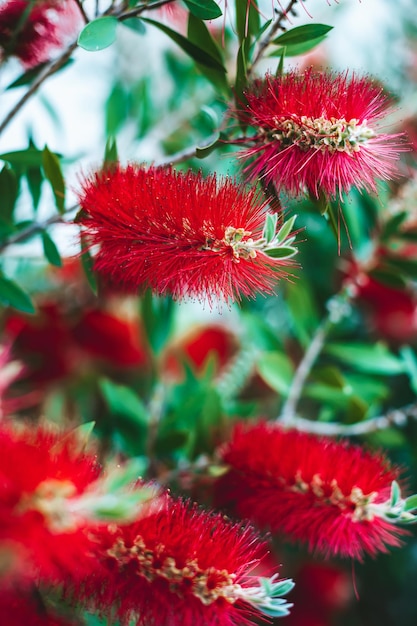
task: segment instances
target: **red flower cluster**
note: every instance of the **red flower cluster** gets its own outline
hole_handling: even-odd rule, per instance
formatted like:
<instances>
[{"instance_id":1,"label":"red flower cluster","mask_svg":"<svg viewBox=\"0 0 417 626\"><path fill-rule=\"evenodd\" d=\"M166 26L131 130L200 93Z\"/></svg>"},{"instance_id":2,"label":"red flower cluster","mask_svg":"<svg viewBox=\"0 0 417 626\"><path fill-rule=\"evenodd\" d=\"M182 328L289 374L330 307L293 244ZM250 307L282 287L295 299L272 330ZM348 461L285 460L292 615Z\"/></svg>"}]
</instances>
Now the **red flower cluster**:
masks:
<instances>
[{"instance_id":1,"label":"red flower cluster","mask_svg":"<svg viewBox=\"0 0 417 626\"><path fill-rule=\"evenodd\" d=\"M40 306L37 315L31 316L16 313L10 314L6 321L5 332L13 347L13 356L25 362L27 370L20 376L27 381L46 384L81 372L84 366L89 368L100 365L122 368L137 367L146 363L148 357L136 324L101 309L89 309L80 314L67 312L51 301Z\"/></svg>"},{"instance_id":2,"label":"red flower cluster","mask_svg":"<svg viewBox=\"0 0 417 626\"><path fill-rule=\"evenodd\" d=\"M201 174L175 172L171 169L131 166L96 173L84 182L79 201L82 209L78 221L82 226L91 246L98 245L98 250L95 256L95 270L133 291L142 290L147 287L162 295L170 294L175 299L190 297L211 302L216 297L226 300L239 300L242 296L253 297L256 292L271 293L276 278L285 275L285 268L291 263L288 259L295 251L280 255L268 251L262 235L265 218L265 201L261 202L255 189L248 190L228 179L219 182L214 175L204 179Z\"/></svg>"},{"instance_id":3,"label":"red flower cluster","mask_svg":"<svg viewBox=\"0 0 417 626\"><path fill-rule=\"evenodd\" d=\"M81 24L81 14L75 0L36 0L30 3L26 0L6 0L0 7L0 57L17 56L25 67L30 68L49 60L56 49L61 48L69 38L74 37Z\"/></svg>"},{"instance_id":4,"label":"red flower cluster","mask_svg":"<svg viewBox=\"0 0 417 626\"><path fill-rule=\"evenodd\" d=\"M398 472L390 467L385 457L365 451L361 448L292 430L285 430L276 424L260 423L252 426L237 426L230 443L220 450L221 459L231 468L217 483L217 504L224 506L231 502L238 515L252 520L262 527L268 527L275 531L282 531L294 539L306 542L310 548L324 553L362 559L365 553L372 555L387 551L387 546L397 546L401 543L398 537L403 531L379 517L373 505L389 500L391 484Z\"/></svg>"},{"instance_id":5,"label":"red flower cluster","mask_svg":"<svg viewBox=\"0 0 417 626\"><path fill-rule=\"evenodd\" d=\"M334 198L349 190L352 186L372 192L376 190L375 178L389 179L393 176L401 147L400 135L391 135L377 132L377 123L388 111L390 102L379 85L368 79L345 74L321 73L309 69L301 73L294 71L276 77L269 75L263 80L256 80L245 93L246 102L242 110L233 111L232 115L243 120L247 125L256 129L257 134L251 138L254 145L245 149L240 156L244 161L252 159L245 169L253 179L264 178L267 183L273 182L276 187L286 189L289 194L296 196L306 191L318 199L321 193Z\"/></svg>"},{"instance_id":6,"label":"red flower cluster","mask_svg":"<svg viewBox=\"0 0 417 626\"><path fill-rule=\"evenodd\" d=\"M250 527L232 523L220 514L210 514L186 502L168 500L167 507L128 526L108 526L97 536L100 543L98 560L108 569L104 578L98 575L85 585L85 594L89 605L94 605L109 618L120 620L122 624L181 626L205 625L210 626L249 626L262 612L262 603L258 578L248 575L266 553L266 545ZM283 601L283 614L287 612L288 605Z\"/></svg>"},{"instance_id":7,"label":"red flower cluster","mask_svg":"<svg viewBox=\"0 0 417 626\"><path fill-rule=\"evenodd\" d=\"M42 428L32 429L24 427L18 429L2 423L0 430L0 560L4 566L0 571L8 584L16 580L21 584L30 584L39 579L46 583L59 584L69 577L74 580L82 578L95 564L89 555L91 542L85 531L86 521L70 514L64 506L65 502L84 493L99 476L99 468L95 456L80 453L80 442L76 433L68 433L64 436Z\"/></svg>"},{"instance_id":8,"label":"red flower cluster","mask_svg":"<svg viewBox=\"0 0 417 626\"><path fill-rule=\"evenodd\" d=\"M164 354L162 369L165 376L174 379L181 379L184 375L184 363L189 361L199 374L212 356L215 360L215 375L219 374L233 358L239 347L238 337L224 326L212 324L193 327L190 331L168 346Z\"/></svg>"}]
</instances>

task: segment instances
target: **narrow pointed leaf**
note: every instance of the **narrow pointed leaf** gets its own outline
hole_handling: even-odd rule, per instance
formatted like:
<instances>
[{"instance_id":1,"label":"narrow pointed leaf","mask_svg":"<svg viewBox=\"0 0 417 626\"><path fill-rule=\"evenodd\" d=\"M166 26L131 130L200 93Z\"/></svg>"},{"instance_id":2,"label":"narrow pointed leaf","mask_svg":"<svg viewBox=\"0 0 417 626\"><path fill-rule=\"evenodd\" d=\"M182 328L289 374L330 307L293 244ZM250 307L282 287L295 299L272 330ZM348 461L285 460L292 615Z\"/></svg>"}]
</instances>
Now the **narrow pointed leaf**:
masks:
<instances>
[{"instance_id":1,"label":"narrow pointed leaf","mask_svg":"<svg viewBox=\"0 0 417 626\"><path fill-rule=\"evenodd\" d=\"M222 15L222 12L220 8L214 0L183 0L188 9L192 15L199 19L206 20L216 19Z\"/></svg>"},{"instance_id":2,"label":"narrow pointed leaf","mask_svg":"<svg viewBox=\"0 0 417 626\"><path fill-rule=\"evenodd\" d=\"M44 253L46 258L51 265L58 267L62 267L62 260L58 249L55 243L50 236L45 230L41 234Z\"/></svg>"},{"instance_id":3,"label":"narrow pointed leaf","mask_svg":"<svg viewBox=\"0 0 417 626\"><path fill-rule=\"evenodd\" d=\"M19 285L12 280L7 278L3 275L0 275L0 301L3 305L11 307L23 312L30 313L35 313L35 307L27 293L23 291Z\"/></svg>"},{"instance_id":4,"label":"narrow pointed leaf","mask_svg":"<svg viewBox=\"0 0 417 626\"><path fill-rule=\"evenodd\" d=\"M205 50L193 43L187 38L166 26L154 20L147 18L143 18L143 21L154 26L163 32L168 36L187 54L195 61L204 66L222 71L226 74L226 69L220 61Z\"/></svg>"},{"instance_id":5,"label":"narrow pointed leaf","mask_svg":"<svg viewBox=\"0 0 417 626\"><path fill-rule=\"evenodd\" d=\"M55 203L59 213L63 213L65 209L65 183L59 160L56 154L52 153L46 145L42 153L42 164L45 176L51 185L55 200Z\"/></svg>"}]
</instances>

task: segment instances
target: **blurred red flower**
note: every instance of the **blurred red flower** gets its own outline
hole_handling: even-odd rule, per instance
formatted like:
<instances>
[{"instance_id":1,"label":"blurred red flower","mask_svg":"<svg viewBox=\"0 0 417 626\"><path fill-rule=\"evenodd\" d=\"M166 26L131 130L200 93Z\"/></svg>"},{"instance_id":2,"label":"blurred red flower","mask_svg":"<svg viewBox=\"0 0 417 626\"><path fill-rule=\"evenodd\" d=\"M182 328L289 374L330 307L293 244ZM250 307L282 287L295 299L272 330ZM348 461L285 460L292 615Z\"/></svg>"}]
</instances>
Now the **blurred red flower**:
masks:
<instances>
[{"instance_id":1,"label":"blurred red flower","mask_svg":"<svg viewBox=\"0 0 417 626\"><path fill-rule=\"evenodd\" d=\"M372 508L373 504L384 502L389 499L391 484L398 474L383 456L365 451L361 448L292 430L285 430L277 424L263 422L255 425L238 425L230 442L219 450L220 457L230 468L226 474L218 479L216 490L217 505L224 506L231 504L237 515L255 521L259 526L286 533L290 538L306 542L310 548L326 554L362 559L365 553L375 556L378 552L386 552L388 546L400 545L399 535L404 532L376 515Z\"/></svg>"},{"instance_id":2,"label":"blurred red flower","mask_svg":"<svg viewBox=\"0 0 417 626\"><path fill-rule=\"evenodd\" d=\"M26 0L7 0L0 5L0 57L17 56L25 67L30 68L47 61L51 58L56 50L62 48L70 39L75 37L82 24L81 14L76 2L72 0L36 0L30 3Z\"/></svg>"},{"instance_id":3,"label":"blurred red flower","mask_svg":"<svg viewBox=\"0 0 417 626\"><path fill-rule=\"evenodd\" d=\"M399 152L404 149L401 143L402 133L392 135L377 132L377 123L389 112L390 99L384 95L380 86L369 79L328 72L315 72L311 68L303 72L292 71L282 76L267 75L265 79L256 79L244 94L246 102L241 109L230 113L255 129L257 134L249 139L254 146L244 148L240 156L245 162L251 160L245 167L252 179L264 178L267 183L272 182L278 189L283 188L291 195L296 196L307 191L317 199L322 193L332 198L341 197L342 192L347 192L352 186L372 192L376 191L375 178L391 179L395 173Z\"/></svg>"},{"instance_id":4,"label":"blurred red flower","mask_svg":"<svg viewBox=\"0 0 417 626\"><path fill-rule=\"evenodd\" d=\"M9 314L5 326L5 333L12 345L12 355L25 363L25 371L20 378L39 383L50 383L79 373L87 366L91 368L101 364L111 367L126 368L138 367L147 363L148 359L147 351L137 323L114 315L109 312L98 309L87 309L81 313L66 311L53 301L39 306L36 316L29 316L17 313Z\"/></svg>"},{"instance_id":5,"label":"blurred red flower","mask_svg":"<svg viewBox=\"0 0 417 626\"><path fill-rule=\"evenodd\" d=\"M104 580L99 575L86 584L85 591L87 601L96 605L103 614L121 620L122 624L133 623L142 625L187 626L203 625L212 626L247 626L262 614L251 599L258 578L248 575L266 553L266 545L250 526L230 522L223 515L206 512L187 502L169 500L167 507L130 525L120 527L108 526L97 536L102 546L98 556L105 564L108 570Z\"/></svg>"},{"instance_id":6,"label":"blurred red flower","mask_svg":"<svg viewBox=\"0 0 417 626\"><path fill-rule=\"evenodd\" d=\"M207 363L207 359L212 356L215 360L215 369L217 374L229 363L239 348L238 338L227 328L223 326L214 324L200 325L194 327L187 333L168 346L164 354L162 369L165 375L175 379L180 379L184 374L183 362L190 362L195 368L197 373L201 371Z\"/></svg>"},{"instance_id":7,"label":"blurred red flower","mask_svg":"<svg viewBox=\"0 0 417 626\"><path fill-rule=\"evenodd\" d=\"M97 172L84 181L79 201L82 209L78 220L91 246L97 246L94 269L134 292L149 287L160 295L171 294L175 300L189 297L212 302L215 297L227 301L241 300L241 296L254 297L257 292L270 293L277 278L285 276L290 260L286 258L272 258L257 245L260 241L265 220L265 201L261 201L257 191L239 186L229 179L218 181L214 175L204 179L201 174L176 172L169 169L129 165L126 169L119 166L109 171Z\"/></svg>"},{"instance_id":8,"label":"blurred red flower","mask_svg":"<svg viewBox=\"0 0 417 626\"><path fill-rule=\"evenodd\" d=\"M3 587L36 582L59 584L70 580L79 581L97 565L91 555L91 540L87 534L88 524L82 516L73 515L66 505L69 500L83 494L98 477L100 471L95 455L80 452L80 440L77 432L55 433L45 428L14 427L9 423L0 424L0 547L1 558L0 578Z\"/></svg>"}]
</instances>

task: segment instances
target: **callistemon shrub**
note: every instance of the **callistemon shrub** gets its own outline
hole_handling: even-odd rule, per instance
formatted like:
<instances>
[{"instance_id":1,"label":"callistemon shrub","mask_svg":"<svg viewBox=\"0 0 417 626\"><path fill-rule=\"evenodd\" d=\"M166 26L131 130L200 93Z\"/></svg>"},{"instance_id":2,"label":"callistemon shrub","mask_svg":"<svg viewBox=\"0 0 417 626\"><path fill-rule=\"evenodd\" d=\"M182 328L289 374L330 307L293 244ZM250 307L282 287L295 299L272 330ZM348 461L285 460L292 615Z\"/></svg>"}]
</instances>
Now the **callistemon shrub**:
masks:
<instances>
[{"instance_id":1,"label":"callistemon shrub","mask_svg":"<svg viewBox=\"0 0 417 626\"><path fill-rule=\"evenodd\" d=\"M85 601L90 608L95 608L110 620L120 620L122 624L156 626L248 626L257 622L264 615L275 617L287 615L290 605L282 597L293 588L291 580L277 580L276 575L271 578L260 578L250 573L268 552L266 542L247 524L233 523L221 514L203 511L189 502L168 498L165 506L153 515L146 516L128 525L107 525L96 536L97 563L106 569L104 577L101 570L84 585Z\"/></svg>"},{"instance_id":2,"label":"callistemon shrub","mask_svg":"<svg viewBox=\"0 0 417 626\"><path fill-rule=\"evenodd\" d=\"M245 145L250 144L239 155L245 165L244 170L254 180L261 178L294 196L307 192L317 199L322 195L334 198L349 190L352 186L372 192L376 191L376 179L391 179L395 173L399 152L403 148L400 134L387 134L378 130L378 123L390 110L390 98L383 93L381 86L370 79L345 73L317 72L310 69L303 72L292 71L280 76L267 75L264 79L254 80L245 93L243 107L230 113L255 130L254 135L245 140Z\"/></svg>"},{"instance_id":3,"label":"callistemon shrub","mask_svg":"<svg viewBox=\"0 0 417 626\"><path fill-rule=\"evenodd\" d=\"M230 301L238 300L243 296L253 297L257 293L272 293L277 279L285 275L296 249L291 245L294 240L286 226L278 223L276 217L266 212L265 201L261 200L257 191L237 184L231 179L217 179L214 174L204 179L201 174L177 172L171 169L130 165L125 168L118 166L95 173L84 181L79 200L81 208L78 221L90 246L98 246L95 255L95 270L132 291L140 291L148 287L159 295L171 295L174 299L193 298L211 303L215 299Z\"/></svg>"},{"instance_id":4,"label":"callistemon shrub","mask_svg":"<svg viewBox=\"0 0 417 626\"><path fill-rule=\"evenodd\" d=\"M71 38L75 38L83 23L81 12L75 0L35 0L31 2L27 0L7 0L0 5L0 59L15 55L25 67L30 68L47 61L60 49L66 45Z\"/></svg>"},{"instance_id":5,"label":"callistemon shrub","mask_svg":"<svg viewBox=\"0 0 417 626\"><path fill-rule=\"evenodd\" d=\"M292 430L286 430L277 424L261 422L255 425L238 425L229 443L220 450L221 460L230 468L217 482L217 504L231 506L238 515L252 520L261 527L285 533L291 538L307 543L309 548L325 554L362 559L366 552L373 556L380 552L386 552L388 546L400 545L399 535L403 532L384 518L385 503L390 499L391 486L398 473L383 456L349 444Z\"/></svg>"}]
</instances>

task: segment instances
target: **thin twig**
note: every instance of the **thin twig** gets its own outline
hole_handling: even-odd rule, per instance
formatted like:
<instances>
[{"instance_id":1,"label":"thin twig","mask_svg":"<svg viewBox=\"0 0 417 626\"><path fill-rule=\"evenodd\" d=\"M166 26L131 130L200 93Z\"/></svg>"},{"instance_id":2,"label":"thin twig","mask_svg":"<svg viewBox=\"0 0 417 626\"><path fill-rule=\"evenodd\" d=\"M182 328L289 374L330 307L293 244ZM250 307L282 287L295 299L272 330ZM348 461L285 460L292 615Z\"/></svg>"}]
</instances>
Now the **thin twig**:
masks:
<instances>
[{"instance_id":1,"label":"thin twig","mask_svg":"<svg viewBox=\"0 0 417 626\"><path fill-rule=\"evenodd\" d=\"M277 19L269 31L265 38L260 41L256 56L253 61L251 66L248 68L247 75L249 77L253 71L255 67L259 62L262 58L264 54L266 49L270 44L272 40L280 29L285 30L283 26L283 21L287 20L288 13L290 13L293 9L298 0L290 0L286 8L282 11Z\"/></svg>"},{"instance_id":2,"label":"thin twig","mask_svg":"<svg viewBox=\"0 0 417 626\"><path fill-rule=\"evenodd\" d=\"M323 422L312 421L298 416L291 419L291 427L303 432L321 435L334 436L357 436L371 433L386 429L391 426L404 427L410 418L417 421L417 404L413 403L402 408L390 411L386 414L353 424L347 424Z\"/></svg>"},{"instance_id":3,"label":"thin twig","mask_svg":"<svg viewBox=\"0 0 417 626\"><path fill-rule=\"evenodd\" d=\"M42 231L54 224L61 223L59 222L65 223L64 216L74 211L78 208L78 204L67 209L62 213L58 213L41 222L34 222L22 230L8 238L8 239L0 244L0 253L2 253L5 249L11 245L22 243L37 233Z\"/></svg>"},{"instance_id":4,"label":"thin twig","mask_svg":"<svg viewBox=\"0 0 417 626\"><path fill-rule=\"evenodd\" d=\"M37 91L46 79L58 71L71 56L78 44L78 39L72 42L58 58L48 63L42 70L31 84L28 89L9 112L0 125L0 134L3 132L24 105ZM121 21L137 15L147 10L158 8L172 2L174 0L161 0L150 5L144 5L131 11L114 15ZM83 10L80 1L78 5L82 11L84 19L88 22L88 18ZM111 15L112 11L107 11L103 15Z\"/></svg>"},{"instance_id":5,"label":"thin twig","mask_svg":"<svg viewBox=\"0 0 417 626\"><path fill-rule=\"evenodd\" d=\"M9 124L24 105L38 89L47 78L59 70L62 66L71 56L77 45L77 41L71 43L59 57L46 65L31 84L28 89L9 112L0 125L0 134L4 131Z\"/></svg>"},{"instance_id":6,"label":"thin twig","mask_svg":"<svg viewBox=\"0 0 417 626\"><path fill-rule=\"evenodd\" d=\"M296 413L296 408L302 393L305 383L316 360L322 349L329 331L333 323L328 316L318 328L301 361L298 366L290 388L288 396L284 404L281 414L278 419L280 423L293 425Z\"/></svg>"},{"instance_id":7,"label":"thin twig","mask_svg":"<svg viewBox=\"0 0 417 626\"><path fill-rule=\"evenodd\" d=\"M296 411L298 403L301 397L304 386L314 364L323 347L328 334L332 327L340 322L348 313L350 309L349 304L349 300L352 294L349 284L345 284L342 290L331 298L327 303L328 314L318 327L308 347L297 368L286 400L281 413L277 420L281 423L288 425L292 424L294 419L296 419Z\"/></svg>"}]
</instances>

